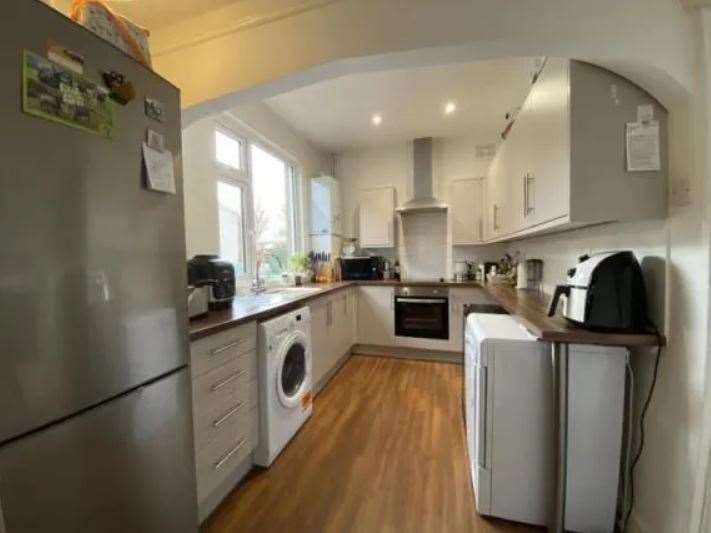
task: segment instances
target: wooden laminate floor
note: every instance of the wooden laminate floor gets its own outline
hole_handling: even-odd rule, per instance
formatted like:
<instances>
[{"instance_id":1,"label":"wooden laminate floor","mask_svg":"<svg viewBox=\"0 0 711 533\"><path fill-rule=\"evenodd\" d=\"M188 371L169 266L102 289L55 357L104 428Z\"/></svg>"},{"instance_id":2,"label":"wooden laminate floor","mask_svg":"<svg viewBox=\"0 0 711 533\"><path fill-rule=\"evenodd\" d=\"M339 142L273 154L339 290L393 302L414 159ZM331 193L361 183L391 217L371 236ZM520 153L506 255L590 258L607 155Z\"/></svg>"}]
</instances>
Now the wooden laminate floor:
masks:
<instances>
[{"instance_id":1,"label":"wooden laminate floor","mask_svg":"<svg viewBox=\"0 0 711 533\"><path fill-rule=\"evenodd\" d=\"M483 518L475 513L467 463L461 407L462 366L452 364L370 357L356 355L351 358L316 399L312 417L268 470L254 470L244 483L232 492L203 526L205 533L237 532L241 533L400 532L469 532L480 533L541 531L528 526Z\"/></svg>"}]
</instances>

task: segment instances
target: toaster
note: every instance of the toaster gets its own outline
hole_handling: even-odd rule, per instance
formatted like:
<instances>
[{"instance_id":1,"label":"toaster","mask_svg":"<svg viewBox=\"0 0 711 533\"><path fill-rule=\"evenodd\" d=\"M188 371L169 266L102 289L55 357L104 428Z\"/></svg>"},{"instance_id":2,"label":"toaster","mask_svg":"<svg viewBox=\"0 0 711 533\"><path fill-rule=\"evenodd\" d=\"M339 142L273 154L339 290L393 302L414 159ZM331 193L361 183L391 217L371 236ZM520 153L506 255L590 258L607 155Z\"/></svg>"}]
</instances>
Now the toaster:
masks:
<instances>
[{"instance_id":1,"label":"toaster","mask_svg":"<svg viewBox=\"0 0 711 533\"><path fill-rule=\"evenodd\" d=\"M235 272L234 267L229 261L221 259L216 255L197 255L188 261L188 282L190 286L195 287L208 286L208 305L210 310L228 309L232 305L236 290Z\"/></svg>"},{"instance_id":2,"label":"toaster","mask_svg":"<svg viewBox=\"0 0 711 533\"><path fill-rule=\"evenodd\" d=\"M562 315L570 321L586 328L607 331L638 333L646 331L649 326L645 285L640 265L632 252L622 251L585 255L579 258L579 263L567 271L567 283L556 287L548 312L549 317L554 315L561 297L565 295L566 299Z\"/></svg>"}]
</instances>

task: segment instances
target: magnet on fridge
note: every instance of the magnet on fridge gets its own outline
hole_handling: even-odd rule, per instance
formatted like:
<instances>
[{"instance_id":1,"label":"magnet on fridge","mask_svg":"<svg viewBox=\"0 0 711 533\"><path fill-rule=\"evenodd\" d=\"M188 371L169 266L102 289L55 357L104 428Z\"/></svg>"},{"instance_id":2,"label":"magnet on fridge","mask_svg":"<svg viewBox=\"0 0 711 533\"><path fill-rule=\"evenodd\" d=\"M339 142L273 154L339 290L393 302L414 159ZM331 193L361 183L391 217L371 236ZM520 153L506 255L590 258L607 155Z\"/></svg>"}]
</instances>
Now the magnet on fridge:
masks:
<instances>
[{"instance_id":1,"label":"magnet on fridge","mask_svg":"<svg viewBox=\"0 0 711 533\"><path fill-rule=\"evenodd\" d=\"M124 75L115 71L107 71L102 74L104 82L110 91L110 96L113 100L122 105L125 105L135 98L135 90L131 82L127 81Z\"/></svg>"},{"instance_id":2,"label":"magnet on fridge","mask_svg":"<svg viewBox=\"0 0 711 533\"><path fill-rule=\"evenodd\" d=\"M150 118L156 121L160 122L164 122L165 112L163 103L156 99L147 97L145 99L145 114Z\"/></svg>"}]
</instances>

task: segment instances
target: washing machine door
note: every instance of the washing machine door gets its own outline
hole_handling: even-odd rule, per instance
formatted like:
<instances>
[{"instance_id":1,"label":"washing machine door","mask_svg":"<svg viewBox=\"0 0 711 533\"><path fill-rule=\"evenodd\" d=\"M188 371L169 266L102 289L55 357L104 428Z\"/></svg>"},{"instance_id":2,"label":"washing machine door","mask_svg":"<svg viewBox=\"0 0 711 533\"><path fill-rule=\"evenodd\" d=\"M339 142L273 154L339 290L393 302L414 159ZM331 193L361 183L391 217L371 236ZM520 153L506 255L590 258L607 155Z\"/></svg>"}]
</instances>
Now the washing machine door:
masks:
<instances>
[{"instance_id":1,"label":"washing machine door","mask_svg":"<svg viewBox=\"0 0 711 533\"><path fill-rule=\"evenodd\" d=\"M311 356L309 342L303 332L295 331L286 336L281 345L277 361L276 388L280 403L287 408L294 408L299 406L304 396L310 392L311 384L310 376L311 368Z\"/></svg>"}]
</instances>

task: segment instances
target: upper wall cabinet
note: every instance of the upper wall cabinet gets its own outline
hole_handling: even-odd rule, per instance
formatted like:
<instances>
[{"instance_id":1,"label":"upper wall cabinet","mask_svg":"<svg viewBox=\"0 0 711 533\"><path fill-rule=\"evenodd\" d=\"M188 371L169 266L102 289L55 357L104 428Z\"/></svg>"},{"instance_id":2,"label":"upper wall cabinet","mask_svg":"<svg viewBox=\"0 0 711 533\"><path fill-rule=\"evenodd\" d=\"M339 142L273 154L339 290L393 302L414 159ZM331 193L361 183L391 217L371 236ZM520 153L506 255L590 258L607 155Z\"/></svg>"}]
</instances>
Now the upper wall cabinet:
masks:
<instances>
[{"instance_id":1,"label":"upper wall cabinet","mask_svg":"<svg viewBox=\"0 0 711 533\"><path fill-rule=\"evenodd\" d=\"M378 187L380 188L361 189L360 194L359 219L359 240L361 248L387 248L395 246L394 229L395 191L393 187Z\"/></svg>"},{"instance_id":2,"label":"upper wall cabinet","mask_svg":"<svg viewBox=\"0 0 711 533\"><path fill-rule=\"evenodd\" d=\"M485 208L485 236L488 241L503 240L530 234L609 222L666 217L667 149L667 112L653 97L627 80L601 68L581 62L549 58L523 105L507 138L502 144L491 164L487 178ZM628 171L626 147L627 124L638 122L638 113L651 108L654 121L659 123L660 170Z\"/></svg>"},{"instance_id":3,"label":"upper wall cabinet","mask_svg":"<svg viewBox=\"0 0 711 533\"><path fill-rule=\"evenodd\" d=\"M452 245L470 245L483 243L484 238L484 215L483 211L484 205L484 187L482 178L472 178L452 181L450 208L452 239Z\"/></svg>"},{"instance_id":4,"label":"upper wall cabinet","mask_svg":"<svg viewBox=\"0 0 711 533\"><path fill-rule=\"evenodd\" d=\"M340 235L342 232L342 217L340 203L340 190L338 181L331 177L327 176L320 176L311 179L311 235Z\"/></svg>"}]
</instances>

